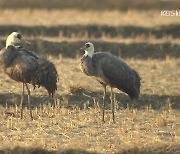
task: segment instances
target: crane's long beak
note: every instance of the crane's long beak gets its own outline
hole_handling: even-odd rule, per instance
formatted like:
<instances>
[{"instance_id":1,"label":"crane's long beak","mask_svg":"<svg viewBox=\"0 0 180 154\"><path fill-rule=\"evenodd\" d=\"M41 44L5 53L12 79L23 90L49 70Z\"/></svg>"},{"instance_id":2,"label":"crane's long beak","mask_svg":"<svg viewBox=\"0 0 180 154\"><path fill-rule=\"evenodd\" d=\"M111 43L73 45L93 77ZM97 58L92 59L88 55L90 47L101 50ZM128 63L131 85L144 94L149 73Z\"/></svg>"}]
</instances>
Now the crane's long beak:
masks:
<instances>
[{"instance_id":1,"label":"crane's long beak","mask_svg":"<svg viewBox=\"0 0 180 154\"><path fill-rule=\"evenodd\" d=\"M26 40L22 40L22 43L31 44L32 44L32 43Z\"/></svg>"},{"instance_id":2,"label":"crane's long beak","mask_svg":"<svg viewBox=\"0 0 180 154\"><path fill-rule=\"evenodd\" d=\"M84 52L85 52L86 47L84 46L85 47L81 47L79 50L79 51Z\"/></svg>"},{"instance_id":3,"label":"crane's long beak","mask_svg":"<svg viewBox=\"0 0 180 154\"><path fill-rule=\"evenodd\" d=\"M28 41L21 39L20 42L15 44L17 46L24 46L26 44L30 44L31 46L32 43Z\"/></svg>"}]
</instances>

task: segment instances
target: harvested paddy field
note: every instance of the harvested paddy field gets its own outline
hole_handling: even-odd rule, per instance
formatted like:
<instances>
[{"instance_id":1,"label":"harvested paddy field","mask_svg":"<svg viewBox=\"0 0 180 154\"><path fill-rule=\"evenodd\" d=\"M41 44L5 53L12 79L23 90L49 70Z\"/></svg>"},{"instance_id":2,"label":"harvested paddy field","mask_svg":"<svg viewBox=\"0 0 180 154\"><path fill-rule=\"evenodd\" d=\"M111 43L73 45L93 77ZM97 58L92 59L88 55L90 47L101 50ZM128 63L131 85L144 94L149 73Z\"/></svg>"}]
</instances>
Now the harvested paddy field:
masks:
<instances>
[{"instance_id":1,"label":"harvested paddy field","mask_svg":"<svg viewBox=\"0 0 180 154\"><path fill-rule=\"evenodd\" d=\"M91 10L84 11L75 9L54 10L36 9L5 9L0 11L2 15L0 18L0 47L4 48L6 37L13 31L17 31L21 33L24 39L32 43L24 45L42 57L45 57L54 63L57 69L59 76L58 89L54 99L49 98L46 90L40 87L34 90L31 85L31 91L34 121L31 121L27 106L27 95L25 98L25 106L24 119L20 119L20 113L21 83L16 82L11 79L4 73L3 69L0 70L0 83L1 87L0 94L0 153L106 153L180 153L180 65L180 42L179 44L180 33L179 29L180 25L179 17L161 17L158 10L139 11L135 10L122 11L116 10L103 10L99 11ZM87 41L92 41L95 46L95 51L104 51L109 52L124 60L140 74L142 80L141 93L139 100L133 103L128 96L114 88L115 100L115 110L116 122L114 125L111 120L111 106L108 98L106 103L105 124L101 123L102 111L102 101L103 89L99 83L94 79L83 74L80 70L79 65L82 54L79 50ZM108 97L111 91L108 87ZM11 21L7 23L7 18Z\"/></svg>"}]
</instances>

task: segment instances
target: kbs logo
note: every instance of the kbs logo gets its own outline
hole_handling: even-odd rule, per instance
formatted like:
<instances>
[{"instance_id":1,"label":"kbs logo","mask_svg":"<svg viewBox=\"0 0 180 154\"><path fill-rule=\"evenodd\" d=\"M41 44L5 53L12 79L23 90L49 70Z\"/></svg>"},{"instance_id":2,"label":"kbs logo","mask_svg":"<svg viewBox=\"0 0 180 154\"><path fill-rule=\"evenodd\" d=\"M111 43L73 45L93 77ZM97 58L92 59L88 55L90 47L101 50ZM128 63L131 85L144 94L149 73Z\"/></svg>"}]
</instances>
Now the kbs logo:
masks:
<instances>
[{"instance_id":1,"label":"kbs logo","mask_svg":"<svg viewBox=\"0 0 180 154\"><path fill-rule=\"evenodd\" d=\"M180 10L162 10L161 12L161 16L180 16Z\"/></svg>"}]
</instances>

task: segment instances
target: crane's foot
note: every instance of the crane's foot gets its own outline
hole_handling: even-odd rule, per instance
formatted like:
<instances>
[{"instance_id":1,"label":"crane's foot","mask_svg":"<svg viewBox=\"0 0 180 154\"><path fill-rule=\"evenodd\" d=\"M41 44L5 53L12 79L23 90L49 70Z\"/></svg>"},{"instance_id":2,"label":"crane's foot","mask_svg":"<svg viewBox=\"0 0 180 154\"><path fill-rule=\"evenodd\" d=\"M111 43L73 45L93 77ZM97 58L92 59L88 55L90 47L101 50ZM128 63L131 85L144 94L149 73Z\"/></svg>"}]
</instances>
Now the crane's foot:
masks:
<instances>
[{"instance_id":1,"label":"crane's foot","mask_svg":"<svg viewBox=\"0 0 180 154\"><path fill-rule=\"evenodd\" d=\"M29 109L30 111L30 117L32 121L33 119L33 117L31 108Z\"/></svg>"},{"instance_id":2,"label":"crane's foot","mask_svg":"<svg viewBox=\"0 0 180 154\"><path fill-rule=\"evenodd\" d=\"M23 118L23 110L21 108L21 116L20 116L22 120Z\"/></svg>"},{"instance_id":3,"label":"crane's foot","mask_svg":"<svg viewBox=\"0 0 180 154\"><path fill-rule=\"evenodd\" d=\"M113 122L114 125L116 122L114 118L112 122Z\"/></svg>"},{"instance_id":4,"label":"crane's foot","mask_svg":"<svg viewBox=\"0 0 180 154\"><path fill-rule=\"evenodd\" d=\"M112 112L112 120L114 124L116 123L115 120L114 109Z\"/></svg>"},{"instance_id":5,"label":"crane's foot","mask_svg":"<svg viewBox=\"0 0 180 154\"><path fill-rule=\"evenodd\" d=\"M105 112L103 108L102 120L102 123L105 123L104 116L105 113L103 112Z\"/></svg>"},{"instance_id":6,"label":"crane's foot","mask_svg":"<svg viewBox=\"0 0 180 154\"><path fill-rule=\"evenodd\" d=\"M31 114L30 116L31 120L33 120L33 116Z\"/></svg>"},{"instance_id":7,"label":"crane's foot","mask_svg":"<svg viewBox=\"0 0 180 154\"><path fill-rule=\"evenodd\" d=\"M102 118L102 124L106 123L105 122L104 118L103 120Z\"/></svg>"}]
</instances>

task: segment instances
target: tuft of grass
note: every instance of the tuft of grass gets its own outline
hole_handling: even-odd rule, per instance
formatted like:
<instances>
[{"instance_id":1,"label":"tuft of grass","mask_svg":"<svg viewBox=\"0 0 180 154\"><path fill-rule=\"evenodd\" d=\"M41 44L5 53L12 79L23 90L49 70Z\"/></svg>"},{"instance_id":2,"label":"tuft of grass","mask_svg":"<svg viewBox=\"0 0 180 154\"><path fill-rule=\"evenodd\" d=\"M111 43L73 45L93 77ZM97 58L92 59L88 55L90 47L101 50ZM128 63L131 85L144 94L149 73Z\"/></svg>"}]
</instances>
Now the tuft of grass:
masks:
<instances>
[{"instance_id":1,"label":"tuft of grass","mask_svg":"<svg viewBox=\"0 0 180 154\"><path fill-rule=\"evenodd\" d=\"M79 95L86 91L87 91L86 87L84 87L86 86L79 83L70 83L69 86L69 93L77 95L78 94Z\"/></svg>"},{"instance_id":2,"label":"tuft of grass","mask_svg":"<svg viewBox=\"0 0 180 154\"><path fill-rule=\"evenodd\" d=\"M156 117L156 120L155 125L158 127L165 127L167 125L167 121L165 116L161 114L160 115Z\"/></svg>"}]
</instances>

